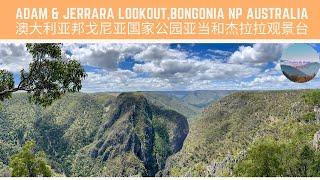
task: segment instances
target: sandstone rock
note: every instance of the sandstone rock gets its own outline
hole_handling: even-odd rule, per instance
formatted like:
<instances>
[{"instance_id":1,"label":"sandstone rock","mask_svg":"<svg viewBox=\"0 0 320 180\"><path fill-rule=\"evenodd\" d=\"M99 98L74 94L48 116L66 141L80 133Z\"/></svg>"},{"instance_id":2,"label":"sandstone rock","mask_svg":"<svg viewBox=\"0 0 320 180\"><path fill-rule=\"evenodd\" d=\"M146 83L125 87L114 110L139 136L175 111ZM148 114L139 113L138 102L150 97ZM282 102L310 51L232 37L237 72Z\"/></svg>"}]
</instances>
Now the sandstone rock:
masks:
<instances>
[{"instance_id":1,"label":"sandstone rock","mask_svg":"<svg viewBox=\"0 0 320 180\"><path fill-rule=\"evenodd\" d=\"M319 106L315 106L314 108L315 116L317 122L320 122L320 107Z\"/></svg>"},{"instance_id":2,"label":"sandstone rock","mask_svg":"<svg viewBox=\"0 0 320 180\"><path fill-rule=\"evenodd\" d=\"M320 143L319 145L320 135L320 130L318 131L314 134L313 142L311 143L313 143L313 147L318 150L320 146L319 147Z\"/></svg>"}]
</instances>

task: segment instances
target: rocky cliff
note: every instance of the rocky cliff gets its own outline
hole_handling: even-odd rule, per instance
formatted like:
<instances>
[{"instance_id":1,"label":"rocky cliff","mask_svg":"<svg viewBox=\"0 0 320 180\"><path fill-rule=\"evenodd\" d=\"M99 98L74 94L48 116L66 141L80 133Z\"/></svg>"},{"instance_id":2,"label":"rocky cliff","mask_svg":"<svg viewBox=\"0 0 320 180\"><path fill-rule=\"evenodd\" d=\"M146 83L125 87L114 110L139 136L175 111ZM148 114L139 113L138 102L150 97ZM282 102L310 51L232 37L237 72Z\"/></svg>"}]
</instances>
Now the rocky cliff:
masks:
<instances>
[{"instance_id":1,"label":"rocky cliff","mask_svg":"<svg viewBox=\"0 0 320 180\"><path fill-rule=\"evenodd\" d=\"M75 167L75 175L82 175L82 172L90 171L90 167L94 169L93 175L112 176L132 176L136 175L143 176L153 176L165 166L166 159L171 155L177 152L181 149L189 130L187 120L184 116L174 111L163 109L149 103L147 99L140 93L123 93L118 96L115 101L106 107L106 116L103 123L100 127L94 141L79 153L74 163ZM86 161L93 165L83 169L80 168Z\"/></svg>"}]
</instances>

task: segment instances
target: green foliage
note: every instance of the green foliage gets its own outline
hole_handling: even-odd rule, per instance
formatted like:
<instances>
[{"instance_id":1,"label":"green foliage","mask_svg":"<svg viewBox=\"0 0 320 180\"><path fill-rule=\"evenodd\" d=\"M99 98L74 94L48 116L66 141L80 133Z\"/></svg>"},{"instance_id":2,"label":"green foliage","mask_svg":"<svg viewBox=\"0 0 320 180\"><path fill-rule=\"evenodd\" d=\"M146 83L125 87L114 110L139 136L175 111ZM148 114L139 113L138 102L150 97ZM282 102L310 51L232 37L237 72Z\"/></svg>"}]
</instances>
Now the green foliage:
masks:
<instances>
[{"instance_id":1,"label":"green foliage","mask_svg":"<svg viewBox=\"0 0 320 180\"><path fill-rule=\"evenodd\" d=\"M304 114L303 117L303 121L306 122L311 122L315 121L315 112L308 112Z\"/></svg>"},{"instance_id":2,"label":"green foliage","mask_svg":"<svg viewBox=\"0 0 320 180\"><path fill-rule=\"evenodd\" d=\"M154 150L153 148L155 158L156 158L158 164L161 168L164 167L166 159L167 159L170 154L172 154L170 144L169 135L167 131L168 128L164 122L158 119L157 119L153 121L153 126L155 133Z\"/></svg>"},{"instance_id":3,"label":"green foliage","mask_svg":"<svg viewBox=\"0 0 320 180\"><path fill-rule=\"evenodd\" d=\"M98 159L90 158L92 157L88 156L88 152L84 151L88 148L84 148L78 152L72 161L73 161L72 165L71 166L72 169L71 170L72 174L69 174L67 175L81 177L96 176L100 176L102 172L104 166L102 162Z\"/></svg>"},{"instance_id":4,"label":"green foliage","mask_svg":"<svg viewBox=\"0 0 320 180\"><path fill-rule=\"evenodd\" d=\"M74 160L74 155L82 148L89 144L93 141L99 127L103 121L103 117L104 107L97 102L95 97L92 94L75 93L73 94L68 94L62 98L56 101L43 112L43 116L34 122L35 129L40 133L37 137L37 143L50 157L56 161L59 166L60 171L64 173L68 176L72 174L71 169L71 165ZM107 101L108 97L104 100Z\"/></svg>"},{"instance_id":5,"label":"green foliage","mask_svg":"<svg viewBox=\"0 0 320 180\"><path fill-rule=\"evenodd\" d=\"M247 176L266 177L264 176L271 177L278 176L284 174L284 167L281 166L281 162L284 151L283 150L285 149L283 145L278 143L272 139L267 138L257 142L249 149L246 160L243 161L237 165L238 169L235 170L236 177L237 176Z\"/></svg>"},{"instance_id":6,"label":"green foliage","mask_svg":"<svg viewBox=\"0 0 320 180\"><path fill-rule=\"evenodd\" d=\"M312 122L316 120L316 114L313 109L315 105L316 106L319 106L320 104L320 90L316 89L318 90L311 90L306 92L302 95L302 99L303 97L305 103L310 106L306 113L303 114L302 119L303 121L308 123Z\"/></svg>"},{"instance_id":7,"label":"green foliage","mask_svg":"<svg viewBox=\"0 0 320 180\"><path fill-rule=\"evenodd\" d=\"M18 147L15 146L15 144L8 142L0 141L0 161L1 161L6 164L8 164L10 156L10 155L18 150Z\"/></svg>"},{"instance_id":8,"label":"green foliage","mask_svg":"<svg viewBox=\"0 0 320 180\"><path fill-rule=\"evenodd\" d=\"M3 101L4 106L0 111L0 159L4 164L8 165L10 156L18 152L23 144L33 138L36 142L36 148L45 151L51 166L57 172L68 176L72 175L71 169L75 154L82 148L93 141L99 127L104 120L103 115L104 111L104 102L115 97L105 95L77 93L67 94L53 103L50 107L44 108L38 105L29 102L27 93L13 93L12 98Z\"/></svg>"},{"instance_id":9,"label":"green foliage","mask_svg":"<svg viewBox=\"0 0 320 180\"><path fill-rule=\"evenodd\" d=\"M318 89L314 90L309 90L311 91L304 93L306 94L303 94L304 101L308 104L313 106L320 105L320 90Z\"/></svg>"},{"instance_id":10,"label":"green foliage","mask_svg":"<svg viewBox=\"0 0 320 180\"><path fill-rule=\"evenodd\" d=\"M49 58L58 59L62 57L61 50L61 45L63 44L57 43L27 43L26 45L27 49L32 56L37 60L39 60Z\"/></svg>"},{"instance_id":11,"label":"green foliage","mask_svg":"<svg viewBox=\"0 0 320 180\"><path fill-rule=\"evenodd\" d=\"M147 171L144 166L143 162L137 158L134 154L130 153L125 153L125 154L121 156L117 156L116 158L110 160L106 163L101 175L103 176L116 177L122 176L126 177L137 176L142 177L140 176L145 176L147 175Z\"/></svg>"},{"instance_id":12,"label":"green foliage","mask_svg":"<svg viewBox=\"0 0 320 180\"><path fill-rule=\"evenodd\" d=\"M75 60L66 60L62 59L61 44L44 43L26 44L27 49L32 56L33 60L30 64L27 72L23 68L20 73L20 78L21 80L17 87L14 87L14 82L12 74L3 70L0 73L0 101L10 97L11 93L17 91L27 91L31 95L30 100L36 103L44 106L48 106L56 99L60 98L64 94L68 92L78 92L82 87L81 80L86 77L86 73L80 63Z\"/></svg>"},{"instance_id":13,"label":"green foliage","mask_svg":"<svg viewBox=\"0 0 320 180\"><path fill-rule=\"evenodd\" d=\"M14 87L14 81L13 74L5 70L0 70L0 92L6 91L6 90L11 89ZM12 93L13 92L9 92L2 95L0 95L0 100L2 101L7 98L10 98Z\"/></svg>"},{"instance_id":14,"label":"green foliage","mask_svg":"<svg viewBox=\"0 0 320 180\"><path fill-rule=\"evenodd\" d=\"M319 158L320 153L311 148L306 144L294 144L286 142L280 142L273 139L268 138L264 138L253 144L249 150L246 158L236 165L235 172L234 170L236 176L245 176L260 177L265 176L269 177L282 176L304 177L317 176L319 175L320 160Z\"/></svg>"},{"instance_id":15,"label":"green foliage","mask_svg":"<svg viewBox=\"0 0 320 180\"><path fill-rule=\"evenodd\" d=\"M47 165L45 158L45 154L42 152L35 153L34 150L35 146L35 142L33 141L28 141L23 147L21 151L18 153L12 156L9 165L11 169L12 167L12 176L17 177L32 177L41 176L48 177L52 174L50 166Z\"/></svg>"},{"instance_id":16,"label":"green foliage","mask_svg":"<svg viewBox=\"0 0 320 180\"><path fill-rule=\"evenodd\" d=\"M88 174L98 176L154 176L160 169L164 167L166 159L175 152L181 149L180 143L185 139L188 129L187 122L185 117L173 111L162 109L149 103L142 93L122 93L110 104L106 108L107 115L105 116L102 124L92 143L84 148L84 152L77 153L74 163L73 170L75 176L84 176Z\"/></svg>"},{"instance_id":17,"label":"green foliage","mask_svg":"<svg viewBox=\"0 0 320 180\"><path fill-rule=\"evenodd\" d=\"M195 116L201 112L201 109L195 107L174 96L168 96L164 94L155 92L144 92L145 97L147 98L149 102L153 104L164 108L173 110L185 116L190 120L195 117Z\"/></svg>"},{"instance_id":18,"label":"green foliage","mask_svg":"<svg viewBox=\"0 0 320 180\"><path fill-rule=\"evenodd\" d=\"M201 113L201 111L213 102L217 100L234 92L235 91L221 90L201 90L199 91L171 91L149 92L142 92L147 97L148 101L158 106L159 106L176 111L181 114L187 117L189 122L195 120L197 116Z\"/></svg>"},{"instance_id":19,"label":"green foliage","mask_svg":"<svg viewBox=\"0 0 320 180\"><path fill-rule=\"evenodd\" d=\"M61 95L67 92L76 92L80 90L82 86L81 83L81 79L85 77L85 73L81 66L77 61L73 60L68 61L56 60L44 60L40 61L36 61L30 65L30 73L20 72L22 77L33 77L31 78L24 78L22 86L25 89L31 94L30 99L34 102L46 106L50 105L54 100L61 97Z\"/></svg>"},{"instance_id":20,"label":"green foliage","mask_svg":"<svg viewBox=\"0 0 320 180\"><path fill-rule=\"evenodd\" d=\"M182 150L168 159L166 165L164 172L167 172L167 176L192 176L196 174L200 176L232 176L233 173L232 166L227 165L234 163L231 161L224 161L229 154L234 161L243 158L241 153L246 151L249 146L258 139L269 136L274 137L272 138L304 145L310 143L312 140L314 133L320 129L320 125L311 120L308 124L299 122L300 118L311 108L305 104L301 96L309 91L263 91L261 92L238 92L221 99L205 109L198 119L190 124L190 132L184 143ZM216 163L223 163L222 167L210 168ZM197 171L199 164L203 164L204 171ZM282 142L277 142L278 146L282 145Z\"/></svg>"},{"instance_id":21,"label":"green foliage","mask_svg":"<svg viewBox=\"0 0 320 180\"><path fill-rule=\"evenodd\" d=\"M297 170L295 172L298 174L294 174L292 175L305 177L310 176L317 176L315 173L314 175L313 166L318 164L314 162L315 158L315 154L316 154L315 150L310 148L308 145L304 145L300 152L296 158L297 158L296 164L293 164L293 168ZM290 169L290 165L289 163L289 167ZM292 162L292 159L291 160Z\"/></svg>"},{"instance_id":22,"label":"green foliage","mask_svg":"<svg viewBox=\"0 0 320 180\"><path fill-rule=\"evenodd\" d=\"M224 98L210 106L198 119L192 123L190 132L183 148L178 154L174 155L173 145L181 140L181 133L187 129L178 129L185 121L178 121L184 118L171 111L156 107L148 103L140 93L125 93L117 98L103 94L87 94L79 93L69 94L56 101L46 108L28 103L27 93L17 93L9 100L3 100L4 108L0 109L0 158L3 164L6 174L11 174L8 166L8 157L19 152L20 146L30 139L36 139L38 149L44 150L50 160L51 167L60 173L69 176L136 176L147 176L150 171L150 167L156 163L160 166L167 162L166 166L171 167L168 171L170 176L228 176L232 175L251 176L247 169L236 169L237 174L225 165L222 173L212 174L207 168L214 162L222 162L229 152L235 159L240 151L259 145L253 154L257 159L249 161L245 158L240 164L244 163L243 167L247 167L257 174L264 176L320 176L320 155L309 146L315 132L320 129L320 125L312 121L302 123L296 120L311 108L304 103L301 97L306 91L274 91L272 92L253 92L237 93ZM91 152L97 148L97 158L91 158ZM253 162L258 164L259 170L252 166ZM262 167L263 162L269 166ZM106 155L108 160L102 161ZM272 155L266 157L268 153Z\"/></svg>"}]
</instances>

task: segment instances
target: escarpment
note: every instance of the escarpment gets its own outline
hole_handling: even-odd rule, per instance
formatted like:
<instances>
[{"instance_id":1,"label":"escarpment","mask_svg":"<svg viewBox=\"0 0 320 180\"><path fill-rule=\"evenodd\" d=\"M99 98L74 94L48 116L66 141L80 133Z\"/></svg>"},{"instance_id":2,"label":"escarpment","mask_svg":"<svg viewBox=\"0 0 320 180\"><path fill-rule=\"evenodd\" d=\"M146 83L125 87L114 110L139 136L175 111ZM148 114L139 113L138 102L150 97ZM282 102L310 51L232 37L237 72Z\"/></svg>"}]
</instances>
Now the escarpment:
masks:
<instances>
[{"instance_id":1,"label":"escarpment","mask_svg":"<svg viewBox=\"0 0 320 180\"><path fill-rule=\"evenodd\" d=\"M149 103L147 99L140 93L122 93L109 105L106 116L103 123L100 127L94 141L86 148L85 153L87 153L90 161L99 161L104 168L99 173L110 176L131 176L135 175L148 176L155 176L158 171L164 168L166 160L169 156L179 151L182 147L184 140L189 132L189 128L187 120L184 116L174 111L164 109ZM133 169L127 174L120 174L121 168L106 168L110 162L117 163L113 161L121 161L119 165L122 166L121 163L126 162L126 168ZM132 161L122 159L129 156ZM134 170L139 169L138 172Z\"/></svg>"}]
</instances>

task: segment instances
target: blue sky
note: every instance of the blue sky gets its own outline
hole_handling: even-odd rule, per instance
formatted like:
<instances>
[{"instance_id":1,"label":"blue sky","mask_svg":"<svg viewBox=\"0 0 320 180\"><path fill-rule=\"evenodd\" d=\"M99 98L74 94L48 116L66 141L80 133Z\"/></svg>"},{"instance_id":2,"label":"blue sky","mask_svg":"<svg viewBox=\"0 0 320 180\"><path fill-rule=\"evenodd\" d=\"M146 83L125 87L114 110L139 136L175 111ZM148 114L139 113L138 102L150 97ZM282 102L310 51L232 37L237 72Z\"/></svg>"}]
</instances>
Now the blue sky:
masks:
<instances>
[{"instance_id":1,"label":"blue sky","mask_svg":"<svg viewBox=\"0 0 320 180\"><path fill-rule=\"evenodd\" d=\"M118 91L186 90L229 89L262 89L266 90L271 89L296 89L319 88L320 82L319 74L312 81L301 84L291 82L283 76L279 64L279 60L283 50L290 44L241 44L229 43L223 44L219 43L203 44L148 44L120 43L116 44L104 43L81 44L77 43L64 44L62 48L65 53L65 57L75 59L82 63L88 75L84 81L82 91L87 92ZM31 59L30 55L26 51L25 44L0 44L0 69L6 69L15 73L15 79L19 82L18 73L22 68L27 69ZM320 44L310 44L319 54L320 50Z\"/></svg>"}]
</instances>

